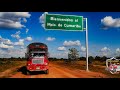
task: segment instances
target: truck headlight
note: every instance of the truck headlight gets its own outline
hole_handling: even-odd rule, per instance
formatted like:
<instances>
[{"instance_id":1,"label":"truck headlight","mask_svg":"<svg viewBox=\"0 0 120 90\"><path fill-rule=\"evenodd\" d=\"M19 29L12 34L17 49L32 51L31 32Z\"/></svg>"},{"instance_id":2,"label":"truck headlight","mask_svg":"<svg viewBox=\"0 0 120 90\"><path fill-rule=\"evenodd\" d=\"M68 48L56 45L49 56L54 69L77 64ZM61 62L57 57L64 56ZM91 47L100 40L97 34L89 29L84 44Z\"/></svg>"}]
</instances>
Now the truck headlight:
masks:
<instances>
[{"instance_id":1,"label":"truck headlight","mask_svg":"<svg viewBox=\"0 0 120 90\"><path fill-rule=\"evenodd\" d=\"M45 63L45 65L48 65L48 63Z\"/></svg>"}]
</instances>

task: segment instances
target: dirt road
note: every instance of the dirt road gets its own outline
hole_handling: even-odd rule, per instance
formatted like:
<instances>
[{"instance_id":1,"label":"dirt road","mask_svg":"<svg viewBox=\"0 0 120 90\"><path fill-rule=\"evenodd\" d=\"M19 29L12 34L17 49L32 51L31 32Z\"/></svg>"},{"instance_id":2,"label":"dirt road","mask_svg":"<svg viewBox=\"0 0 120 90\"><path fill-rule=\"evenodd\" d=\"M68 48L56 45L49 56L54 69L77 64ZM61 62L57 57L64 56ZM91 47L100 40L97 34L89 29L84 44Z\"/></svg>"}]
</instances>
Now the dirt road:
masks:
<instances>
[{"instance_id":1,"label":"dirt road","mask_svg":"<svg viewBox=\"0 0 120 90\"><path fill-rule=\"evenodd\" d=\"M93 72L89 71L91 72L87 72L84 70L77 70L79 69L72 70L69 68L62 67L58 65L51 63L49 65L49 74L45 74L44 72L37 73L33 73L30 75L25 75L23 72L25 68L25 66L22 66L19 71L18 71L14 74L13 75L11 74L10 73L9 78L103 78L107 77L107 76L101 73L97 72Z\"/></svg>"}]
</instances>

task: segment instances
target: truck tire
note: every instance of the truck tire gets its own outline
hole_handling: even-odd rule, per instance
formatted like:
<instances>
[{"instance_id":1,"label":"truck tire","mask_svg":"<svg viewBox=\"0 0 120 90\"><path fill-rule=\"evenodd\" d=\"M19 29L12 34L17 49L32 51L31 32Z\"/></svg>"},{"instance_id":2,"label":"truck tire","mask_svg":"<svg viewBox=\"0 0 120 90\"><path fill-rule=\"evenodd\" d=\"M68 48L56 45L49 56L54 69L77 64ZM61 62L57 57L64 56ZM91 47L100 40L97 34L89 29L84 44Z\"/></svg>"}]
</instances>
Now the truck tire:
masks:
<instances>
[{"instance_id":1,"label":"truck tire","mask_svg":"<svg viewBox=\"0 0 120 90\"><path fill-rule=\"evenodd\" d=\"M49 71L48 68L45 72L45 74L49 74Z\"/></svg>"}]
</instances>

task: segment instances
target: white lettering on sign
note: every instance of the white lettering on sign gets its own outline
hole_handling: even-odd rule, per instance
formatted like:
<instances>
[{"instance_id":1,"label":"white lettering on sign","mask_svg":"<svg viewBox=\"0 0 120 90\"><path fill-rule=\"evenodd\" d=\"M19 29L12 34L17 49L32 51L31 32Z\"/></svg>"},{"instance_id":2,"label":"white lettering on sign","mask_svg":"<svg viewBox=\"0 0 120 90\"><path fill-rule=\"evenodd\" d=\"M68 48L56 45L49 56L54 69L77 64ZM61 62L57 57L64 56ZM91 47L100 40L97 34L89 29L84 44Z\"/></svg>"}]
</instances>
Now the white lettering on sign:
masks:
<instances>
[{"instance_id":1,"label":"white lettering on sign","mask_svg":"<svg viewBox=\"0 0 120 90\"><path fill-rule=\"evenodd\" d=\"M56 26L56 24L52 23L47 23L47 26L53 27L51 26Z\"/></svg>"},{"instance_id":2,"label":"white lettering on sign","mask_svg":"<svg viewBox=\"0 0 120 90\"><path fill-rule=\"evenodd\" d=\"M73 22L73 19L67 18L60 18L50 17L50 20L59 21L64 21L69 22Z\"/></svg>"},{"instance_id":3,"label":"white lettering on sign","mask_svg":"<svg viewBox=\"0 0 120 90\"><path fill-rule=\"evenodd\" d=\"M64 24L64 27L72 27L81 28L81 26L79 25L72 25Z\"/></svg>"},{"instance_id":4,"label":"white lettering on sign","mask_svg":"<svg viewBox=\"0 0 120 90\"><path fill-rule=\"evenodd\" d=\"M75 22L78 22L78 19L75 19Z\"/></svg>"},{"instance_id":5,"label":"white lettering on sign","mask_svg":"<svg viewBox=\"0 0 120 90\"><path fill-rule=\"evenodd\" d=\"M58 27L62 27L62 23L61 25L59 22Z\"/></svg>"}]
</instances>

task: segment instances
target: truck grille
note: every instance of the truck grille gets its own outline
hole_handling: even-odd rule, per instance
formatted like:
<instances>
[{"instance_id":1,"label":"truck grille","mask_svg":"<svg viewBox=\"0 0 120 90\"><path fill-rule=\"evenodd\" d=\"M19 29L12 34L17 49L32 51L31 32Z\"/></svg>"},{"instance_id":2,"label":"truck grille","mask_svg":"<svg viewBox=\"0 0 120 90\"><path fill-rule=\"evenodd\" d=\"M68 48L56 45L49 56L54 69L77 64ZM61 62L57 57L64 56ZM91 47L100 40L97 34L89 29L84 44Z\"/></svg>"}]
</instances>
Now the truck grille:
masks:
<instances>
[{"instance_id":1,"label":"truck grille","mask_svg":"<svg viewBox=\"0 0 120 90\"><path fill-rule=\"evenodd\" d=\"M43 64L44 62L44 58L39 58L41 59L32 59L32 63L35 64Z\"/></svg>"}]
</instances>

